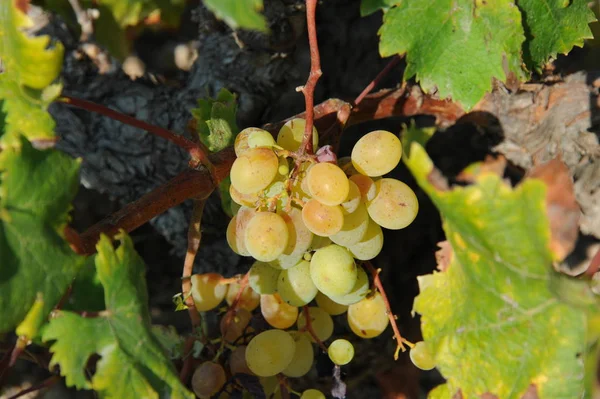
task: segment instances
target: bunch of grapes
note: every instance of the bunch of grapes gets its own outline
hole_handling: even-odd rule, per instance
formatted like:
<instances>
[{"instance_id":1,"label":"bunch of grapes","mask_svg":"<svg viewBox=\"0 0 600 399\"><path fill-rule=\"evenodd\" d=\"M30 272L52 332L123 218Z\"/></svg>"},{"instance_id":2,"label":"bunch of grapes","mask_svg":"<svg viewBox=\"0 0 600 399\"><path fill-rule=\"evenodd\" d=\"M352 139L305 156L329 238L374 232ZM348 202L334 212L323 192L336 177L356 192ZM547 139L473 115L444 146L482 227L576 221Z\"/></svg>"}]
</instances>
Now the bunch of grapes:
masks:
<instances>
[{"instance_id":1,"label":"bunch of grapes","mask_svg":"<svg viewBox=\"0 0 600 399\"><path fill-rule=\"evenodd\" d=\"M235 343L248 330L252 312L258 307L267 323L274 328L253 334L234 349L229 359L231 374L242 373L259 376L267 392L268 379L280 374L290 377L301 377L311 369L314 358L313 342L326 349L333 363L340 366L349 363L354 355L354 348L348 340L337 339L326 346L322 343L331 337L334 327L332 316L346 313L350 329L360 338L373 338L382 333L389 323L385 302L378 291L370 289L369 277L359 262L374 259L383 247L383 229L403 229L414 220L418 211L418 200L412 189L399 180L383 177L398 165L402 154L401 142L395 134L379 130L368 133L357 142L350 157L337 159L328 146L321 148L313 155L301 150L305 126L305 120L295 119L286 123L280 130L276 141L269 132L256 128L244 129L237 137L235 143L236 161L232 164L230 194L234 202L233 216L227 230L227 240L232 250L241 256L251 256L256 260L248 272L248 287L240 294L240 283L225 284L222 276L213 273L192 276L192 294L198 311L214 310L224 298L231 305L237 296L236 308L226 313L221 320L221 332L225 341ZM215 363L211 363L195 373L211 373L212 379L225 382L225 373L215 378ZM302 398L324 398L323 394L314 389L302 393ZM318 132L313 128L313 148L318 148ZM307 306L315 300L317 306Z\"/></svg>"}]
</instances>

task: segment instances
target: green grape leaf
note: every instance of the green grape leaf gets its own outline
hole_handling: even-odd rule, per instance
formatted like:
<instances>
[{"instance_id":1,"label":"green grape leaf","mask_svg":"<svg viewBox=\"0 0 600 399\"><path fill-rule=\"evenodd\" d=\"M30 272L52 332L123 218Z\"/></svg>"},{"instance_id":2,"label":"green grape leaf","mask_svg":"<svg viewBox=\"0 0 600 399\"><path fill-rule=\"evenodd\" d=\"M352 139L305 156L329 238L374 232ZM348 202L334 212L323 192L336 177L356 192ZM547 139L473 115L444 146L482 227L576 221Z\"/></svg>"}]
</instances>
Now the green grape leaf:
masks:
<instances>
[{"instance_id":1,"label":"green grape leaf","mask_svg":"<svg viewBox=\"0 0 600 399\"><path fill-rule=\"evenodd\" d=\"M386 10L395 4L400 2L400 0L361 0L360 11L362 17L367 16L378 11L382 9Z\"/></svg>"},{"instance_id":2,"label":"green grape leaf","mask_svg":"<svg viewBox=\"0 0 600 399\"><path fill-rule=\"evenodd\" d=\"M266 20L260 12L263 8L263 0L203 0L205 6L214 13L216 17L224 21L228 26L234 30L239 28L251 30L255 30L264 32L268 31Z\"/></svg>"},{"instance_id":3,"label":"green grape leaf","mask_svg":"<svg viewBox=\"0 0 600 399\"><path fill-rule=\"evenodd\" d=\"M221 89L216 99L198 99L198 108L192 109L191 112L196 121L199 137L202 143L212 152L217 152L234 144L236 136L239 132L236 121L236 115L237 109L236 100L236 96L226 89Z\"/></svg>"},{"instance_id":4,"label":"green grape leaf","mask_svg":"<svg viewBox=\"0 0 600 399\"><path fill-rule=\"evenodd\" d=\"M51 366L60 365L61 374L66 377L67 385L83 389L94 389L103 398L190 398L194 397L181 383L166 352L152 331L148 309L148 297L145 280L145 265L134 249L131 239L123 233L120 237L121 245L115 250L106 235L101 237L97 247L96 265L98 276L104 288L106 308L95 317L86 318L69 311L57 311L44 330L42 336L44 341L54 341L50 347L52 354ZM101 357L96 366L96 371L91 380L87 379L85 368L90 357L96 353Z\"/></svg>"},{"instance_id":5,"label":"green grape leaf","mask_svg":"<svg viewBox=\"0 0 600 399\"><path fill-rule=\"evenodd\" d=\"M558 54L566 54L575 46L583 47L584 39L594 38L588 24L596 20L587 0L518 0L517 3L522 12L526 31L527 40L524 47L524 58L529 67L539 71L548 60Z\"/></svg>"},{"instance_id":6,"label":"green grape leaf","mask_svg":"<svg viewBox=\"0 0 600 399\"><path fill-rule=\"evenodd\" d=\"M69 205L76 193L79 179L78 174L79 162L55 150L40 151L33 148L29 142L21 137L20 148L14 147L5 148L0 154L0 308L2 312L0 319L0 333L8 331L23 319L38 297L43 306L35 312L46 316L65 292L85 258L74 253L60 234L68 218ZM36 331L34 327L28 328L29 331ZM36 316L35 320L42 321Z\"/></svg>"},{"instance_id":7,"label":"green grape leaf","mask_svg":"<svg viewBox=\"0 0 600 399\"><path fill-rule=\"evenodd\" d=\"M518 8L509 0L486 1L478 0L433 0L431 1L403 1L385 13L383 24L380 30L380 52L383 57L406 53L406 63L405 80L415 76L425 91L431 92L436 88L441 98L451 97L467 109L472 108L484 95L492 89L492 79L506 80L508 72L513 72L520 80L525 76L521 64L521 46L525 38Z\"/></svg>"},{"instance_id":8,"label":"green grape leaf","mask_svg":"<svg viewBox=\"0 0 600 399\"><path fill-rule=\"evenodd\" d=\"M440 272L418 277L420 292L414 303L414 311L420 314L423 337L435 359L438 368L447 381L447 386L438 388L432 397L450 397L460 390L464 399L479 398L486 392L504 399L521 398L532 383L535 387L539 398L575 398L584 395L584 355L586 351L587 307L563 302L551 286L556 273L552 268L553 255L550 249L550 228L546 213L546 186L541 180L527 179L514 189L497 174L484 172L476 176L474 185L446 190L437 189L433 164L420 144L412 143L410 155L405 161L420 186L429 196L441 213L445 232L452 249L449 263Z\"/></svg>"},{"instance_id":9,"label":"green grape leaf","mask_svg":"<svg viewBox=\"0 0 600 399\"><path fill-rule=\"evenodd\" d=\"M5 119L1 124L5 126L0 131L0 146L18 145L21 134L32 141L54 139L54 122L47 111L49 104L60 94L61 86L57 84L51 84L58 76L61 71L64 48L60 42L51 42L49 36L31 36L25 31L32 26L34 22L26 15L28 1L7 0L0 2L0 56L4 71L0 75L0 105L2 105L0 116L5 115Z\"/></svg>"}]
</instances>

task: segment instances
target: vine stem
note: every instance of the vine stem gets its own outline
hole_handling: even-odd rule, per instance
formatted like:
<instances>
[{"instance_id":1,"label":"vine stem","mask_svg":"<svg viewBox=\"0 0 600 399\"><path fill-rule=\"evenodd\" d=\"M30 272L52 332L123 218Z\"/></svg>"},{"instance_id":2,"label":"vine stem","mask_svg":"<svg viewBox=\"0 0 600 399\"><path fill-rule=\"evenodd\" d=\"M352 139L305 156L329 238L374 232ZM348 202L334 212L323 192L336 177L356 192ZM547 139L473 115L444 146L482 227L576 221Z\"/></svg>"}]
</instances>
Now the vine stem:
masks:
<instances>
[{"instance_id":1,"label":"vine stem","mask_svg":"<svg viewBox=\"0 0 600 399\"><path fill-rule=\"evenodd\" d=\"M304 329L309 333L322 350L327 354L328 350L324 343L319 339L314 330L312 327L312 322L310 316L309 307L306 305L304 305L303 308L304 315L306 320L306 325Z\"/></svg>"},{"instance_id":2,"label":"vine stem","mask_svg":"<svg viewBox=\"0 0 600 399\"><path fill-rule=\"evenodd\" d=\"M306 7L307 25L310 51L311 65L309 76L305 85L296 90L303 92L305 99L306 114L305 121L305 129L302 143L298 151L300 154L313 153L312 138L314 119L314 92L316 84L322 74L320 63L320 56L318 46L316 24L315 18L316 12L317 0L306 0Z\"/></svg>"},{"instance_id":3,"label":"vine stem","mask_svg":"<svg viewBox=\"0 0 600 399\"><path fill-rule=\"evenodd\" d=\"M50 387L59 381L60 381L60 376L54 375L39 383L34 385L29 388L25 389L10 397L7 399L16 399L29 393L41 390Z\"/></svg>"},{"instance_id":4,"label":"vine stem","mask_svg":"<svg viewBox=\"0 0 600 399\"><path fill-rule=\"evenodd\" d=\"M400 56L395 55L379 73L365 88L356 98L353 103L353 105L358 105L376 86L400 61L401 60Z\"/></svg>"},{"instance_id":5,"label":"vine stem","mask_svg":"<svg viewBox=\"0 0 600 399\"><path fill-rule=\"evenodd\" d=\"M397 344L396 349L394 353L394 360L398 360L399 353L400 351L404 352L406 349L404 346L405 342L408 346L412 347L412 343L403 338L400 333L396 321L396 316L392 312L390 304L381 281L379 275L382 269L375 269L369 260L364 263L364 264L372 275L375 287L377 288L384 302L386 309L386 314L388 317L391 325L394 332L394 336Z\"/></svg>"}]
</instances>

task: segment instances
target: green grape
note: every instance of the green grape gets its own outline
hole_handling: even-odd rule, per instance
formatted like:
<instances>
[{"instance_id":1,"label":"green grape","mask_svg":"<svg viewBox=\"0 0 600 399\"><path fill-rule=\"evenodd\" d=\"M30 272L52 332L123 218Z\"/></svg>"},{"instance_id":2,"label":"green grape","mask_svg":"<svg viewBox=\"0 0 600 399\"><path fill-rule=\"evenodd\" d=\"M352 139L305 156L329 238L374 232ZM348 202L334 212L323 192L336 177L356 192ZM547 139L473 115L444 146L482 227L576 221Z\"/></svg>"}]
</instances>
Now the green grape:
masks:
<instances>
[{"instance_id":1,"label":"green grape","mask_svg":"<svg viewBox=\"0 0 600 399\"><path fill-rule=\"evenodd\" d=\"M292 151L298 150L303 140L304 132L306 122L304 119L296 118L285 123L283 127L280 130L277 137L277 144L287 150ZM312 135L313 147L316 151L318 147L318 134L316 129L313 125L313 133Z\"/></svg>"},{"instance_id":2,"label":"green grape","mask_svg":"<svg viewBox=\"0 0 600 399\"><path fill-rule=\"evenodd\" d=\"M295 266L289 269L281 271L278 279L277 290L282 299L291 305L299 307L307 304L314 299L318 291L311 277L310 270L310 263L306 261L302 261Z\"/></svg>"},{"instance_id":3,"label":"green grape","mask_svg":"<svg viewBox=\"0 0 600 399\"><path fill-rule=\"evenodd\" d=\"M346 312L349 306L337 303L319 291L315 298L317 305L322 309L329 314L333 316L342 314ZM358 283L358 278L357 281Z\"/></svg>"},{"instance_id":4,"label":"green grape","mask_svg":"<svg viewBox=\"0 0 600 399\"><path fill-rule=\"evenodd\" d=\"M352 344L348 341L344 339L338 339L333 341L328 348L328 354L333 363L340 366L348 364L352 360L354 356L354 348Z\"/></svg>"},{"instance_id":5,"label":"green grape","mask_svg":"<svg viewBox=\"0 0 600 399\"><path fill-rule=\"evenodd\" d=\"M259 198L257 193L243 194L236 190L233 185L230 185L229 190L230 195L233 201L238 204L242 206L250 207L254 208Z\"/></svg>"},{"instance_id":6,"label":"green grape","mask_svg":"<svg viewBox=\"0 0 600 399\"><path fill-rule=\"evenodd\" d=\"M358 336L362 338L372 338L381 334L386 328L389 323L386 306L380 293L378 292L371 297L367 297L356 303L349 306L347 316L349 325L352 331Z\"/></svg>"},{"instance_id":7,"label":"green grape","mask_svg":"<svg viewBox=\"0 0 600 399\"><path fill-rule=\"evenodd\" d=\"M277 290L277 281L279 276L280 270L276 269L267 263L256 261L249 270L249 285L257 294L274 294Z\"/></svg>"},{"instance_id":8,"label":"green grape","mask_svg":"<svg viewBox=\"0 0 600 399\"><path fill-rule=\"evenodd\" d=\"M309 307L308 309L310 316L311 326L313 331L320 341L326 341L333 333L334 324L330 315L322 309L318 307ZM298 329L302 330L306 328L306 322L305 311L301 311L298 317L297 324Z\"/></svg>"},{"instance_id":9,"label":"green grape","mask_svg":"<svg viewBox=\"0 0 600 399\"><path fill-rule=\"evenodd\" d=\"M331 235L330 238L336 244L344 246L350 246L360 242L367 232L370 220L365 204L360 203L357 209L352 213L344 215L344 222L341 229L338 233Z\"/></svg>"},{"instance_id":10,"label":"green grape","mask_svg":"<svg viewBox=\"0 0 600 399\"><path fill-rule=\"evenodd\" d=\"M354 146L351 155L352 163L357 170L362 174L369 176L381 176L393 170L398 164L401 158L402 152L402 146L398 137L390 132L381 130L377 130L369 133L362 137Z\"/></svg>"},{"instance_id":11,"label":"green grape","mask_svg":"<svg viewBox=\"0 0 600 399\"><path fill-rule=\"evenodd\" d=\"M226 376L225 372L220 364L213 362L204 362L195 370L192 379L192 389L197 396L202 399L207 399L221 390L226 381Z\"/></svg>"},{"instance_id":12,"label":"green grape","mask_svg":"<svg viewBox=\"0 0 600 399\"><path fill-rule=\"evenodd\" d=\"M255 292L250 286L246 286L241 294L239 302L237 303L237 307L245 309L251 312L259 306L260 300L260 295ZM225 298L227 303L231 306L237 295L241 287L239 283L235 282L229 284L228 287L227 293Z\"/></svg>"},{"instance_id":13,"label":"green grape","mask_svg":"<svg viewBox=\"0 0 600 399\"><path fill-rule=\"evenodd\" d=\"M361 260L370 260L376 257L380 252L383 247L384 237L381 227L370 218L367 230L360 242L348 246L348 249L354 258Z\"/></svg>"},{"instance_id":14,"label":"green grape","mask_svg":"<svg viewBox=\"0 0 600 399\"><path fill-rule=\"evenodd\" d=\"M304 206L302 210L302 219L307 228L313 233L320 236L330 236L340 231L343 225L344 219L343 213L341 207L337 206L328 206L314 199L310 199Z\"/></svg>"},{"instance_id":15,"label":"green grape","mask_svg":"<svg viewBox=\"0 0 600 399\"><path fill-rule=\"evenodd\" d=\"M248 367L245 357L247 346L245 345L240 345L235 348L231 353L229 357L229 367L232 375L239 374L244 374L255 375Z\"/></svg>"},{"instance_id":16,"label":"green grape","mask_svg":"<svg viewBox=\"0 0 600 399\"><path fill-rule=\"evenodd\" d=\"M298 308L290 305L283 300L277 293L272 295L261 295L260 300L260 310L266 322L274 328L282 329L286 329L292 326L296 321L298 317Z\"/></svg>"},{"instance_id":17,"label":"green grape","mask_svg":"<svg viewBox=\"0 0 600 399\"><path fill-rule=\"evenodd\" d=\"M349 176L349 181L354 182L359 190L361 194L362 201L366 203L367 202L375 198L376 192L376 188L374 180L368 176L363 175L359 174Z\"/></svg>"},{"instance_id":18,"label":"green grape","mask_svg":"<svg viewBox=\"0 0 600 399\"><path fill-rule=\"evenodd\" d=\"M431 353L426 343L422 341L416 343L414 347L410 349L409 355L412 362L416 367L422 370L430 370L436 367L435 359Z\"/></svg>"},{"instance_id":19,"label":"green grape","mask_svg":"<svg viewBox=\"0 0 600 399\"><path fill-rule=\"evenodd\" d=\"M278 172L279 163L277 155L271 149L265 148L254 148L246 151L234 161L230 173L231 183L237 191L243 194L252 194L264 189L273 181Z\"/></svg>"},{"instance_id":20,"label":"green grape","mask_svg":"<svg viewBox=\"0 0 600 399\"><path fill-rule=\"evenodd\" d=\"M349 180L349 192L347 197L341 205L344 214L349 214L354 212L358 208L362 201L362 195L358 187L355 182Z\"/></svg>"},{"instance_id":21,"label":"green grape","mask_svg":"<svg viewBox=\"0 0 600 399\"><path fill-rule=\"evenodd\" d=\"M250 256L250 254L246 247L245 240L245 232L248 224L257 212L252 208L242 206L231 220L228 226L226 234L227 241L231 249L236 253L242 256Z\"/></svg>"},{"instance_id":22,"label":"green grape","mask_svg":"<svg viewBox=\"0 0 600 399\"><path fill-rule=\"evenodd\" d=\"M377 192L376 196L367 205L368 212L371 217L376 223L385 228L395 230L401 229L407 227L415 218L418 212L419 206L418 200L412 189L404 183L398 180L390 178L383 178L375 183Z\"/></svg>"},{"instance_id":23,"label":"green grape","mask_svg":"<svg viewBox=\"0 0 600 399\"><path fill-rule=\"evenodd\" d=\"M274 139L272 135L268 132L264 130L260 129L256 129L251 131L247 138L248 148L258 148L260 147L271 148L276 144Z\"/></svg>"},{"instance_id":24,"label":"green grape","mask_svg":"<svg viewBox=\"0 0 600 399\"><path fill-rule=\"evenodd\" d=\"M357 267L357 277L355 285L349 293L345 295L337 297L331 297L330 299L336 303L342 305L351 305L360 301L368 294L369 290L369 280L367 274L362 267Z\"/></svg>"},{"instance_id":25,"label":"green grape","mask_svg":"<svg viewBox=\"0 0 600 399\"><path fill-rule=\"evenodd\" d=\"M246 351L246 362L251 371L258 376L266 377L275 375L283 371L291 362L294 356L296 343L292 336L288 332L281 330L267 330L255 336L248 344Z\"/></svg>"},{"instance_id":26,"label":"green grape","mask_svg":"<svg viewBox=\"0 0 600 399\"><path fill-rule=\"evenodd\" d=\"M302 212L298 209L293 207L287 212L281 212L279 213L286 223L288 227L289 237L287 247L279 257L269 263L274 267L280 269L288 269L294 266L300 262L305 254L309 249L313 240L314 235L306 226L303 221Z\"/></svg>"},{"instance_id":27,"label":"green grape","mask_svg":"<svg viewBox=\"0 0 600 399\"><path fill-rule=\"evenodd\" d=\"M341 204L348 197L349 189L349 182L347 177L343 171L336 165L325 162L314 164L307 170L306 181L309 192L313 198L326 205L333 206Z\"/></svg>"},{"instance_id":28,"label":"green grape","mask_svg":"<svg viewBox=\"0 0 600 399\"><path fill-rule=\"evenodd\" d=\"M223 300L227 291L227 286L220 283L223 278L220 274L214 273L208 273L204 274L196 274L191 276L191 292L195 307L199 311L208 311L213 309L219 305Z\"/></svg>"},{"instance_id":29,"label":"green grape","mask_svg":"<svg viewBox=\"0 0 600 399\"><path fill-rule=\"evenodd\" d=\"M326 295L331 297L336 296L343 296L350 292L356 283L357 275L357 269L352 255L344 248L338 245L333 244L318 250L314 253L310 263L310 273L313 280L318 289Z\"/></svg>"},{"instance_id":30,"label":"green grape","mask_svg":"<svg viewBox=\"0 0 600 399\"><path fill-rule=\"evenodd\" d=\"M251 312L244 308L238 307L232 311L228 311L221 319L220 324L220 329L221 335L226 342L230 342L232 343L242 336L252 317Z\"/></svg>"},{"instance_id":31,"label":"green grape","mask_svg":"<svg viewBox=\"0 0 600 399\"><path fill-rule=\"evenodd\" d=\"M289 233L287 224L281 216L275 213L269 212L257 212L251 220L249 221L244 234L244 241L247 251L256 259L265 262L269 262L274 260L282 254L288 244Z\"/></svg>"},{"instance_id":32,"label":"green grape","mask_svg":"<svg viewBox=\"0 0 600 399\"><path fill-rule=\"evenodd\" d=\"M239 132L235 139L234 146L236 157L240 156L249 149L248 142L248 137L252 131L257 130L262 130L258 128L249 127Z\"/></svg>"},{"instance_id":33,"label":"green grape","mask_svg":"<svg viewBox=\"0 0 600 399\"><path fill-rule=\"evenodd\" d=\"M343 170L347 177L354 175L359 173L356 169L352 163L352 161L350 156L344 156L346 157L339 158L337 162L339 167Z\"/></svg>"},{"instance_id":34,"label":"green grape","mask_svg":"<svg viewBox=\"0 0 600 399\"><path fill-rule=\"evenodd\" d=\"M270 399L275 399L273 395L280 392L279 389L280 385L279 380L276 376L272 376L268 377L259 377L259 381L267 398Z\"/></svg>"},{"instance_id":35,"label":"green grape","mask_svg":"<svg viewBox=\"0 0 600 399\"><path fill-rule=\"evenodd\" d=\"M290 170L289 166L289 162L288 158L282 156L282 157L279 158L279 164L278 173L281 175L286 176L288 175Z\"/></svg>"},{"instance_id":36,"label":"green grape","mask_svg":"<svg viewBox=\"0 0 600 399\"><path fill-rule=\"evenodd\" d=\"M326 399L325 395L320 391L316 389L308 389L303 392L300 398L301 399Z\"/></svg>"},{"instance_id":37,"label":"green grape","mask_svg":"<svg viewBox=\"0 0 600 399\"><path fill-rule=\"evenodd\" d=\"M289 331L289 333L294 339L296 344L294 356L288 367L281 372L287 376L297 378L306 375L310 370L314 361L314 352L310 338L304 333L297 331Z\"/></svg>"}]
</instances>

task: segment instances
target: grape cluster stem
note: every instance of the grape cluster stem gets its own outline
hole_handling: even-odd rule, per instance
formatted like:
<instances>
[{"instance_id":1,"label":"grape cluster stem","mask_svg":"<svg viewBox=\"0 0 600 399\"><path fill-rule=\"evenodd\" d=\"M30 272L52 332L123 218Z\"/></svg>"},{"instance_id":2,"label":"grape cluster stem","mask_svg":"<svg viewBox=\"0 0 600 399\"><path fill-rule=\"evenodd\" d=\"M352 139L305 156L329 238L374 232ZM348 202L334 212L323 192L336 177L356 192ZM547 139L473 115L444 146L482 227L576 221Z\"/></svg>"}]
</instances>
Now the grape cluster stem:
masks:
<instances>
[{"instance_id":1,"label":"grape cluster stem","mask_svg":"<svg viewBox=\"0 0 600 399\"><path fill-rule=\"evenodd\" d=\"M308 305L304 305L306 306L303 306L303 310L306 322L306 324L304 328L311 336L319 346L326 354L328 350L324 343L320 340L314 331L312 327L312 322L310 317L310 313Z\"/></svg>"}]
</instances>

